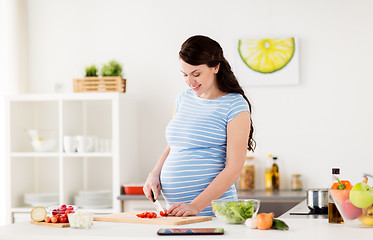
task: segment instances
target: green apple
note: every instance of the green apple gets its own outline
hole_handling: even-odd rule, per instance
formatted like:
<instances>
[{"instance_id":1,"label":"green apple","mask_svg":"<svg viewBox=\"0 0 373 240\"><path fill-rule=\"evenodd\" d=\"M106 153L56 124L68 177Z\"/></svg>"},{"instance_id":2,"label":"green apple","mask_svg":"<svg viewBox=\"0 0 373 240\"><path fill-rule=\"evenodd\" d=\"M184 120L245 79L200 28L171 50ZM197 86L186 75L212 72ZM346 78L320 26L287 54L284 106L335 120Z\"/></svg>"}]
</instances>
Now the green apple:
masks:
<instances>
[{"instance_id":1,"label":"green apple","mask_svg":"<svg viewBox=\"0 0 373 240\"><path fill-rule=\"evenodd\" d=\"M373 204L373 189L367 183L361 182L357 184L350 190L349 198L350 196L350 202L355 206L359 208L366 208Z\"/></svg>"}]
</instances>

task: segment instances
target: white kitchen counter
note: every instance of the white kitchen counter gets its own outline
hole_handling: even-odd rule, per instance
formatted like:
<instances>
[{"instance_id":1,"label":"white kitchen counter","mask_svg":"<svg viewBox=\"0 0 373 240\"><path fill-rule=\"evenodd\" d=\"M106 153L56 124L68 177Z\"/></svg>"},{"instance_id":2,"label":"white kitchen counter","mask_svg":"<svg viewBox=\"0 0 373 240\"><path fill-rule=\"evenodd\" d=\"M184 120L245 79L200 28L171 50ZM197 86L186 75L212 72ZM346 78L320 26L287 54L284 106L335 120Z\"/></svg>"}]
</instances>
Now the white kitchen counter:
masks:
<instances>
[{"instance_id":1,"label":"white kitchen counter","mask_svg":"<svg viewBox=\"0 0 373 240\"><path fill-rule=\"evenodd\" d=\"M279 218L283 220L291 227L288 231L247 229L244 225L239 225L225 224L214 217L212 221L178 226L183 228L188 228L221 227L225 229L225 234L220 236L178 236L178 238L197 239L285 239L289 240L310 239L369 239L373 234L373 228L353 228L345 226L342 224L329 224L327 218L314 218L311 216L293 216L287 213L294 212L309 212L305 207L304 201ZM28 222L23 222L5 226L0 228L0 239L33 239L37 240L64 239L101 239L105 240L116 239L175 239L175 236L158 236L156 233L159 228L178 227L174 226L150 225L146 224L118 223L94 222L93 228L85 230L66 228L61 229L57 228L33 225Z\"/></svg>"}]
</instances>

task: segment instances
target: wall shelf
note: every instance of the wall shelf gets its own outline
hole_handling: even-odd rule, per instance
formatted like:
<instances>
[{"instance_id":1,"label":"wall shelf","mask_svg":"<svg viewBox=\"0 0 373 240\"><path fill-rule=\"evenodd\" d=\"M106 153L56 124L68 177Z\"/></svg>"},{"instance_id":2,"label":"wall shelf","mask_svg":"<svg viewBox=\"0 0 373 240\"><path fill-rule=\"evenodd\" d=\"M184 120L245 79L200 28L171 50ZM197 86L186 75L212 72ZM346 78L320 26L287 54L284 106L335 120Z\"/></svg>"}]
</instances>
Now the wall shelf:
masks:
<instances>
[{"instance_id":1,"label":"wall shelf","mask_svg":"<svg viewBox=\"0 0 373 240\"><path fill-rule=\"evenodd\" d=\"M43 193L58 192L58 204L75 204L74 199L80 191L89 191L110 190L112 197L112 208L105 207L98 209L85 209L98 214L120 212L120 202L117 198L120 194L120 188L123 183L136 182L138 177L137 148L137 118L136 100L122 93L71 93L67 94L28 94L9 96L6 102L7 116L7 141L6 152L9 171L8 181L10 186L8 195L10 204L9 213L9 221L15 219L14 214L21 213L25 214L31 210L31 206L24 202L24 193ZM103 152L97 148L92 152L77 153L79 152L65 153L63 147L63 139L65 135L74 136L80 135L87 136L92 136L110 141L109 151ZM48 138L53 138L57 144L50 152L34 152L31 143L31 139L28 133L28 129L37 129L40 133L44 131L49 133Z\"/></svg>"}]
</instances>

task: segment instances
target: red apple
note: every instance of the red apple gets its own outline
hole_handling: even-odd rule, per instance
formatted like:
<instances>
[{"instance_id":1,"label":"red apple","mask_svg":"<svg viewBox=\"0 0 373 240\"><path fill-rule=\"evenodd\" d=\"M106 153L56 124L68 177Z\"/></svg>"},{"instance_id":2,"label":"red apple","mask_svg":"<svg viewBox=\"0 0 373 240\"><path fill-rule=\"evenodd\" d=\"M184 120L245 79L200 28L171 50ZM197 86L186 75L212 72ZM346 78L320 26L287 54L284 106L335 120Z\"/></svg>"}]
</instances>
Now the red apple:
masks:
<instances>
[{"instance_id":1,"label":"red apple","mask_svg":"<svg viewBox=\"0 0 373 240\"><path fill-rule=\"evenodd\" d=\"M353 220L361 216L362 214L362 209L355 206L349 201L345 201L341 206L343 215L343 217L347 218L351 220Z\"/></svg>"}]
</instances>

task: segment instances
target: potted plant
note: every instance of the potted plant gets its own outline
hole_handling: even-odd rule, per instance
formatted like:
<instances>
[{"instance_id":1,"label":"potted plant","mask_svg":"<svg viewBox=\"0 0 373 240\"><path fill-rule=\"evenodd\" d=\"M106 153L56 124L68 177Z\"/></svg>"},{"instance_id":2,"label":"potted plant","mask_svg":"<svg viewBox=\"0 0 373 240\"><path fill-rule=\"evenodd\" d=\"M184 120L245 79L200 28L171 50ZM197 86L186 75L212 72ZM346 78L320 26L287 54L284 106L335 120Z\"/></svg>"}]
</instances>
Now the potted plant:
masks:
<instances>
[{"instance_id":1,"label":"potted plant","mask_svg":"<svg viewBox=\"0 0 373 240\"><path fill-rule=\"evenodd\" d=\"M86 75L84 76L89 77L98 77L98 70L97 68L94 64L90 66L85 68Z\"/></svg>"},{"instance_id":2,"label":"potted plant","mask_svg":"<svg viewBox=\"0 0 373 240\"><path fill-rule=\"evenodd\" d=\"M74 79L74 92L126 92L126 79L123 79L122 75L123 67L118 61L112 60L102 66L100 73L101 73L101 77L98 76L98 68L94 64L90 66L85 68L85 77L80 79Z\"/></svg>"}]
</instances>

